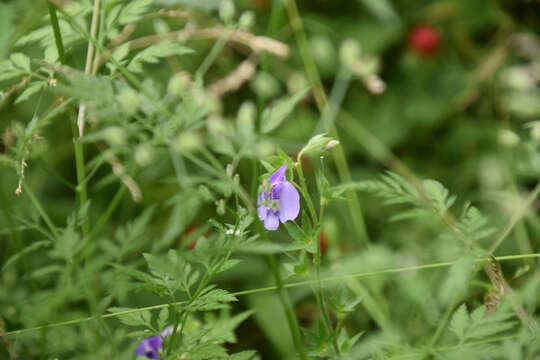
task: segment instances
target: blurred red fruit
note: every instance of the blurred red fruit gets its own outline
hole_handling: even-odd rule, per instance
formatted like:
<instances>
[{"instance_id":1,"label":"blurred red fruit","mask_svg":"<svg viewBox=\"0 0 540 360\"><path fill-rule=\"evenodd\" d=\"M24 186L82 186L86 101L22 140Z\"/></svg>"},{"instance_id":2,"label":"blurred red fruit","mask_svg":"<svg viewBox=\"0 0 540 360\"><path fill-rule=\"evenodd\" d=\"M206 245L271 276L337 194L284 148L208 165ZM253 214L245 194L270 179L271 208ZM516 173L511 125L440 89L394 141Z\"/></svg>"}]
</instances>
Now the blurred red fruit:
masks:
<instances>
[{"instance_id":1,"label":"blurred red fruit","mask_svg":"<svg viewBox=\"0 0 540 360\"><path fill-rule=\"evenodd\" d=\"M321 230L320 237L320 245L321 255L323 255L326 251L328 247L328 244L327 237L324 230Z\"/></svg>"},{"instance_id":2,"label":"blurred red fruit","mask_svg":"<svg viewBox=\"0 0 540 360\"><path fill-rule=\"evenodd\" d=\"M180 236L179 241L179 245L182 246L182 245L186 240L188 238L196 231L200 228L199 227L195 225L196 226L190 226L185 233ZM195 239L185 246L186 249L192 249L196 246L197 240Z\"/></svg>"},{"instance_id":3,"label":"blurred red fruit","mask_svg":"<svg viewBox=\"0 0 540 360\"><path fill-rule=\"evenodd\" d=\"M435 54L439 50L442 40L439 31L435 28L429 25L418 25L411 30L409 34L408 42L413 51L423 56L429 56Z\"/></svg>"}]
</instances>

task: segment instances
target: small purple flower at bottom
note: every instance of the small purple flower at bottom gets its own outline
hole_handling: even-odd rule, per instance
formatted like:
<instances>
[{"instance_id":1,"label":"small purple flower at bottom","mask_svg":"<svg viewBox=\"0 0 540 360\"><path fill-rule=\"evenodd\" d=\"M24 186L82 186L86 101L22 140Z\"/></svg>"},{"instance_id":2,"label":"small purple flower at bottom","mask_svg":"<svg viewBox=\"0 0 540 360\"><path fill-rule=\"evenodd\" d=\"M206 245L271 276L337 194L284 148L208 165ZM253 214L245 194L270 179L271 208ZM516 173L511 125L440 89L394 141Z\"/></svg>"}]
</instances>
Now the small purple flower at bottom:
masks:
<instances>
[{"instance_id":1,"label":"small purple flower at bottom","mask_svg":"<svg viewBox=\"0 0 540 360\"><path fill-rule=\"evenodd\" d=\"M172 333L173 327L169 326L162 331L160 335L153 336L142 341L136 351L136 356L145 356L151 359L159 359L159 354L162 348L163 339L171 335Z\"/></svg>"},{"instance_id":2,"label":"small purple flower at bottom","mask_svg":"<svg viewBox=\"0 0 540 360\"><path fill-rule=\"evenodd\" d=\"M298 216L300 208L300 199L299 194L294 185L286 180L285 173L288 165L284 164L275 172L269 177L270 185L269 189L258 194L257 202L258 206L258 215L260 220L264 221L264 227L268 230L277 230L279 226L279 222L284 223L289 220L293 220Z\"/></svg>"}]
</instances>

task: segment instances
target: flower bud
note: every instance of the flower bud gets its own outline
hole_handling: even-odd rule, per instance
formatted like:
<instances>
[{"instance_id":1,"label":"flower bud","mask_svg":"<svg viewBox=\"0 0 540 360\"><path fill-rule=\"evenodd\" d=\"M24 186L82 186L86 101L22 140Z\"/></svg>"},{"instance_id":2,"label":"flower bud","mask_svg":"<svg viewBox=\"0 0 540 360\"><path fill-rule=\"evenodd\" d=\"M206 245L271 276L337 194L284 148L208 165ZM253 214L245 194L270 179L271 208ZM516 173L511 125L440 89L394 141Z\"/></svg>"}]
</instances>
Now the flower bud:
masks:
<instances>
[{"instance_id":1,"label":"flower bud","mask_svg":"<svg viewBox=\"0 0 540 360\"><path fill-rule=\"evenodd\" d=\"M344 41L341 45L340 52L340 59L343 65L351 69L353 68L356 61L360 58L361 52L361 48L357 41L349 38Z\"/></svg>"},{"instance_id":2,"label":"flower bud","mask_svg":"<svg viewBox=\"0 0 540 360\"><path fill-rule=\"evenodd\" d=\"M140 101L138 93L132 89L128 87L124 87L117 96L117 99L121 106L123 111L129 115L133 115L137 112L141 102Z\"/></svg>"},{"instance_id":3,"label":"flower bud","mask_svg":"<svg viewBox=\"0 0 540 360\"><path fill-rule=\"evenodd\" d=\"M185 132L178 135L173 141L173 147L176 151L181 152L190 152L198 148L202 144L202 140L200 135L194 132Z\"/></svg>"},{"instance_id":4,"label":"flower bud","mask_svg":"<svg viewBox=\"0 0 540 360\"><path fill-rule=\"evenodd\" d=\"M234 175L233 180L233 184L237 187L239 186L240 182L240 177L238 173Z\"/></svg>"},{"instance_id":5,"label":"flower bud","mask_svg":"<svg viewBox=\"0 0 540 360\"><path fill-rule=\"evenodd\" d=\"M152 147L148 144L141 144L136 147L134 157L137 164L143 167L151 163L152 160L154 156L154 152Z\"/></svg>"},{"instance_id":6,"label":"flower bud","mask_svg":"<svg viewBox=\"0 0 540 360\"><path fill-rule=\"evenodd\" d=\"M216 136L220 136L224 135L228 133L227 123L224 120L224 119L218 116L210 116L207 120L206 126L209 133Z\"/></svg>"},{"instance_id":7,"label":"flower bud","mask_svg":"<svg viewBox=\"0 0 540 360\"><path fill-rule=\"evenodd\" d=\"M226 175L230 178L234 177L233 176L233 172L234 170L232 164L228 164L226 167Z\"/></svg>"},{"instance_id":8,"label":"flower bud","mask_svg":"<svg viewBox=\"0 0 540 360\"><path fill-rule=\"evenodd\" d=\"M220 199L220 200L216 202L216 210L217 214L221 216L225 214L225 204L224 199Z\"/></svg>"},{"instance_id":9,"label":"flower bud","mask_svg":"<svg viewBox=\"0 0 540 360\"><path fill-rule=\"evenodd\" d=\"M338 145L339 145L340 142L337 140L330 140L327 144L322 150L323 152L329 150L334 147Z\"/></svg>"},{"instance_id":10,"label":"flower bud","mask_svg":"<svg viewBox=\"0 0 540 360\"><path fill-rule=\"evenodd\" d=\"M290 94L294 94L308 87L309 87L309 82L306 77L302 72L299 72L295 71L288 77L287 82L287 88Z\"/></svg>"},{"instance_id":11,"label":"flower bud","mask_svg":"<svg viewBox=\"0 0 540 360\"><path fill-rule=\"evenodd\" d=\"M256 94L262 98L266 99L271 98L275 96L279 93L280 89L280 84L276 78L270 74L265 72L259 71L251 81L251 88Z\"/></svg>"},{"instance_id":12,"label":"flower bud","mask_svg":"<svg viewBox=\"0 0 540 360\"><path fill-rule=\"evenodd\" d=\"M120 146L125 144L126 140L126 135L123 129L119 127L115 126L111 126L103 130L103 135L106 141L112 146Z\"/></svg>"},{"instance_id":13,"label":"flower bud","mask_svg":"<svg viewBox=\"0 0 540 360\"><path fill-rule=\"evenodd\" d=\"M502 71L501 78L503 85L513 90L524 91L534 89L536 85L536 81L531 73L526 66L514 66Z\"/></svg>"},{"instance_id":14,"label":"flower bud","mask_svg":"<svg viewBox=\"0 0 540 360\"><path fill-rule=\"evenodd\" d=\"M520 140L518 135L516 133L512 131L507 129L504 129L499 131L498 136L498 140L500 144L504 146L509 148L514 147L518 144Z\"/></svg>"},{"instance_id":15,"label":"flower bud","mask_svg":"<svg viewBox=\"0 0 540 360\"><path fill-rule=\"evenodd\" d=\"M255 23L255 15L253 11L247 10L249 11L244 11L241 15L238 21L238 25L240 29L247 30L251 28Z\"/></svg>"},{"instance_id":16,"label":"flower bud","mask_svg":"<svg viewBox=\"0 0 540 360\"><path fill-rule=\"evenodd\" d=\"M532 140L535 141L540 141L540 121L534 121L530 123L529 122L528 126L530 130L530 135Z\"/></svg>"},{"instance_id":17,"label":"flower bud","mask_svg":"<svg viewBox=\"0 0 540 360\"><path fill-rule=\"evenodd\" d=\"M226 23L227 23L231 22L235 14L235 6L233 1L231 0L222 0L219 9L219 15L222 20Z\"/></svg>"},{"instance_id":18,"label":"flower bud","mask_svg":"<svg viewBox=\"0 0 540 360\"><path fill-rule=\"evenodd\" d=\"M384 92L386 88L386 84L378 75L374 74L370 74L364 78L364 83L369 92L375 95L379 95L383 93Z\"/></svg>"},{"instance_id":19,"label":"flower bud","mask_svg":"<svg viewBox=\"0 0 540 360\"><path fill-rule=\"evenodd\" d=\"M168 83L167 89L169 94L175 97L180 97L184 92L191 84L191 80L189 76L186 72L181 72L173 75L170 79Z\"/></svg>"}]
</instances>

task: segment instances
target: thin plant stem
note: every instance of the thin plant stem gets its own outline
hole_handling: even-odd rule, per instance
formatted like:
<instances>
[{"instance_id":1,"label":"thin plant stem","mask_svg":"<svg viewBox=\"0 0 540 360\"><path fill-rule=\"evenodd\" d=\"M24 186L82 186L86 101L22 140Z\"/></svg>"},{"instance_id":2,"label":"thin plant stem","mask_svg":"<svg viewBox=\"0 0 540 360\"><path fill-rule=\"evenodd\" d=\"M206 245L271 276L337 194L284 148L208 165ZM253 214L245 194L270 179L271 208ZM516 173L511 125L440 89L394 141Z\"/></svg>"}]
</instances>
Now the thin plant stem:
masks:
<instances>
[{"instance_id":1,"label":"thin plant stem","mask_svg":"<svg viewBox=\"0 0 540 360\"><path fill-rule=\"evenodd\" d=\"M56 11L56 7L51 1L47 1L51 24L52 26L60 62L63 64L66 64L66 60L64 50L62 38L60 30L57 16Z\"/></svg>"},{"instance_id":2,"label":"thin plant stem","mask_svg":"<svg viewBox=\"0 0 540 360\"><path fill-rule=\"evenodd\" d=\"M505 226L502 231L488 251L491 255L498 248L507 237L510 233L516 224L520 221L524 214L540 193L540 182L538 182L534 189L530 193L525 200L519 211L515 212L511 217Z\"/></svg>"},{"instance_id":3,"label":"thin plant stem","mask_svg":"<svg viewBox=\"0 0 540 360\"><path fill-rule=\"evenodd\" d=\"M226 44L229 38L220 38L214 45L209 53L203 61L203 62L198 69L195 74L195 78L203 78L206 73L214 62L221 51Z\"/></svg>"},{"instance_id":4,"label":"thin plant stem","mask_svg":"<svg viewBox=\"0 0 540 360\"><path fill-rule=\"evenodd\" d=\"M95 41L97 30L100 5L100 0L94 0L94 4L93 8L91 24L90 29L89 40L87 50L86 62L84 71L87 75L92 73L92 67L94 55L95 47ZM86 106L81 103L79 107L78 115L77 119L78 133L79 137L82 137L84 133L84 121Z\"/></svg>"},{"instance_id":5,"label":"thin plant stem","mask_svg":"<svg viewBox=\"0 0 540 360\"><path fill-rule=\"evenodd\" d=\"M293 341L301 359L307 359L307 356L304 347L298 322L290 299L286 290L283 285L279 268L274 255L269 255L267 259L272 272L278 293L279 298L285 311L288 324L293 337Z\"/></svg>"},{"instance_id":6,"label":"thin plant stem","mask_svg":"<svg viewBox=\"0 0 540 360\"><path fill-rule=\"evenodd\" d=\"M442 321L440 321L437 328L435 332L431 338L429 343L429 347L432 349L434 345L435 345L447 323L454 310L455 306L455 304L453 305L448 307L443 317Z\"/></svg>"},{"instance_id":7,"label":"thin plant stem","mask_svg":"<svg viewBox=\"0 0 540 360\"><path fill-rule=\"evenodd\" d=\"M318 223L317 214L313 203L309 194L306 181L303 172L301 164L302 153L301 151L298 155L296 168L301 188L304 194L304 199L306 202L314 225Z\"/></svg>"},{"instance_id":8,"label":"thin plant stem","mask_svg":"<svg viewBox=\"0 0 540 360\"><path fill-rule=\"evenodd\" d=\"M437 263L397 268L393 268L370 272L355 273L339 275L323 278L319 280L308 280L282 284L284 289L317 284L319 281L323 283L347 280L353 278L365 278L387 274L392 274L448 267L452 266L455 262L443 262ZM52 328L77 324L95 319L93 317L81 318L29 328L6 332L5 336L12 336L40 330L44 328ZM124 315L141 312L161 309L171 305L168 303L111 313L100 316L103 318L113 318ZM234 296L241 296L279 290L278 285L240 291L231 293ZM540 258L540 253L532 253L530 254L524 254L494 257L498 261L507 261ZM489 260L489 258L483 257L472 260L476 263L482 263ZM186 301L176 302L175 305L181 305L186 304Z\"/></svg>"},{"instance_id":9,"label":"thin plant stem","mask_svg":"<svg viewBox=\"0 0 540 360\"><path fill-rule=\"evenodd\" d=\"M33 192L32 189L23 182L23 187L25 192L36 209L48 227L52 234L55 239L59 239L59 233L56 227Z\"/></svg>"},{"instance_id":10,"label":"thin plant stem","mask_svg":"<svg viewBox=\"0 0 540 360\"><path fill-rule=\"evenodd\" d=\"M309 80L312 86L316 103L320 113L324 113L325 109L328 105L328 101L314 60L304 31L302 23L295 0L286 0L286 8L290 22L296 38L300 53ZM367 249L370 245L370 241L368 236L360 203L357 195L353 190L349 190L345 193L350 200L348 203L353 224L360 241ZM344 150L340 147L336 147L333 154L340 179L342 183L347 183L352 181L352 179L345 155ZM330 124L325 124L326 130L333 138L340 139L336 128Z\"/></svg>"},{"instance_id":11,"label":"thin plant stem","mask_svg":"<svg viewBox=\"0 0 540 360\"><path fill-rule=\"evenodd\" d=\"M293 341L299 356L302 360L306 360L307 358L298 322L289 296L284 286L275 256L272 254L267 256L267 260L273 275L276 286L271 287L278 291L278 296L285 313L289 328L293 337ZM266 231L262 228L262 224L258 221L257 225L257 229L261 237L267 241L269 241Z\"/></svg>"},{"instance_id":12,"label":"thin plant stem","mask_svg":"<svg viewBox=\"0 0 540 360\"><path fill-rule=\"evenodd\" d=\"M321 250L319 238L319 230L314 235L314 240L317 244L315 256L315 266L316 278L318 282L314 291L317 304L323 320L323 322L328 332L328 336L332 338L332 344L337 355L339 358L339 348L336 337L332 333L332 326L329 318L329 314L324 297L324 295L320 281L320 276ZM324 207L321 207L320 219L318 218L311 198L308 194L309 194L301 164L302 152L298 153L298 159L296 167L300 183L304 197L308 205L308 208L311 214L314 229L319 229L324 211Z\"/></svg>"}]
</instances>

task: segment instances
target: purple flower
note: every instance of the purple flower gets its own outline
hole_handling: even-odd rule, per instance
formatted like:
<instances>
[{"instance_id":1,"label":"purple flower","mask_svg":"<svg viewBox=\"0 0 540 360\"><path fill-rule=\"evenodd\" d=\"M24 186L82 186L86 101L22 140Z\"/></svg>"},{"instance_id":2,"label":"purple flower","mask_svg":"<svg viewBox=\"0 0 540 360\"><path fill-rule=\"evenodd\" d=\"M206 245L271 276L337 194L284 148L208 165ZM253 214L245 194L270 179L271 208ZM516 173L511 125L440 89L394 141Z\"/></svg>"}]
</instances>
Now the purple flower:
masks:
<instances>
[{"instance_id":1,"label":"purple flower","mask_svg":"<svg viewBox=\"0 0 540 360\"><path fill-rule=\"evenodd\" d=\"M160 335L153 336L142 341L136 351L136 356L145 356L151 359L159 359L159 354L162 348L163 339L171 335L173 329L171 325L162 331Z\"/></svg>"},{"instance_id":2,"label":"purple flower","mask_svg":"<svg viewBox=\"0 0 540 360\"><path fill-rule=\"evenodd\" d=\"M264 227L268 230L278 230L280 220L283 223L289 220L293 220L298 216L300 208L300 201L299 194L294 185L286 180L285 173L288 165L284 164L274 173L270 177L270 188L258 194L257 202L258 206L258 215L260 220L264 221Z\"/></svg>"}]
</instances>

